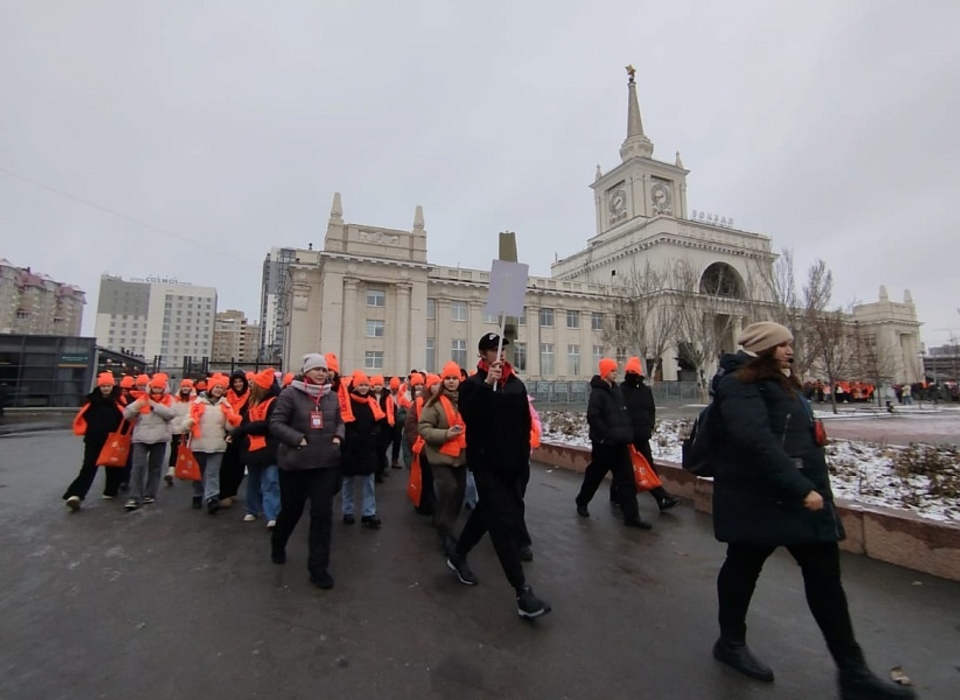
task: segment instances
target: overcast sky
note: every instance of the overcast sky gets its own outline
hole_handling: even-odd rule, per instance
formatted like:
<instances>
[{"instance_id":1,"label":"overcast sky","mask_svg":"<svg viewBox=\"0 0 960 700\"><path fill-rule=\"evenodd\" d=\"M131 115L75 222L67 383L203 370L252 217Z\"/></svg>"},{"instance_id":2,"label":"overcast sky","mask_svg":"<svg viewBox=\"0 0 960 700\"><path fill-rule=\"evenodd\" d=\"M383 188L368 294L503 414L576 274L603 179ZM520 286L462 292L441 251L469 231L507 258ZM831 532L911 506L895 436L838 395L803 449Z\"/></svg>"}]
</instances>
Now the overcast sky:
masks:
<instances>
[{"instance_id":1,"label":"overcast sky","mask_svg":"<svg viewBox=\"0 0 960 700\"><path fill-rule=\"evenodd\" d=\"M596 165L615 167L626 128L626 63L635 64L645 131L655 144L654 157L671 162L678 149L689 170L688 207L734 217L737 227L772 235L775 248L794 248L800 274L817 256L826 259L836 278L835 302L874 301L883 283L896 301L911 289L929 346L960 336L960 241L958 116L960 112L960 4L954 0L826 0L535 2L287 0L283 2L163 0L0 0L0 257L82 287L89 295L83 330L92 335L100 274L161 275L218 287L221 309L239 308L258 318L261 260L272 245L321 247L333 193L341 191L346 221L409 230L417 203L424 205L430 262L486 269L496 255L498 231L517 231L520 255L535 274L548 275L551 260L575 253L595 231L591 183Z\"/></svg>"}]
</instances>

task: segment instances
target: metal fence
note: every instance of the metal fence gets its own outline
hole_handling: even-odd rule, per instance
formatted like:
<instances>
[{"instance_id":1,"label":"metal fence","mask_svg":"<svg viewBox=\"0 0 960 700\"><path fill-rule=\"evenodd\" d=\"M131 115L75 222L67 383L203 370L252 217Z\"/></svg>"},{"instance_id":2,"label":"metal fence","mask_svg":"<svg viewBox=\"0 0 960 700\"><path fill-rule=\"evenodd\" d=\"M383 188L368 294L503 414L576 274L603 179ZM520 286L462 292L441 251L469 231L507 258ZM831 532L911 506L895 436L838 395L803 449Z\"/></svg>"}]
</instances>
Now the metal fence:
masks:
<instances>
[{"instance_id":1,"label":"metal fence","mask_svg":"<svg viewBox=\"0 0 960 700\"><path fill-rule=\"evenodd\" d=\"M528 393L536 399L539 407L558 406L575 406L585 407L590 389L588 380L532 380L527 383ZM656 382L651 387L656 403L699 403L701 399L700 390L696 382L676 382Z\"/></svg>"}]
</instances>

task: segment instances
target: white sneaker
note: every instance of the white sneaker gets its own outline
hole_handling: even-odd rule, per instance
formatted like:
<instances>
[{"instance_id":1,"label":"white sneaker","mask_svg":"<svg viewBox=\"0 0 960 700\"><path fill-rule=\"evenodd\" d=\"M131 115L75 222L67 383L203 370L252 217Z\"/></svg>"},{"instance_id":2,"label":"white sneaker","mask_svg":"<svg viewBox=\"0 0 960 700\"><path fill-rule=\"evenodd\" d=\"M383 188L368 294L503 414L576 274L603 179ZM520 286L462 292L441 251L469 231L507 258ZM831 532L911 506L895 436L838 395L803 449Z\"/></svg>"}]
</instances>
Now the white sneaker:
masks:
<instances>
[{"instance_id":1,"label":"white sneaker","mask_svg":"<svg viewBox=\"0 0 960 700\"><path fill-rule=\"evenodd\" d=\"M172 486L174 482L175 471L175 467L169 467L164 477L164 480L168 486Z\"/></svg>"},{"instance_id":2,"label":"white sneaker","mask_svg":"<svg viewBox=\"0 0 960 700\"><path fill-rule=\"evenodd\" d=\"M257 516L250 514L246 514L243 518L244 523L245 522L252 522L256 520Z\"/></svg>"},{"instance_id":3,"label":"white sneaker","mask_svg":"<svg viewBox=\"0 0 960 700\"><path fill-rule=\"evenodd\" d=\"M276 525L276 520L269 520L266 525L268 529L274 529Z\"/></svg>"},{"instance_id":4,"label":"white sneaker","mask_svg":"<svg viewBox=\"0 0 960 700\"><path fill-rule=\"evenodd\" d=\"M70 496L66 501L66 505L71 511L75 511L79 510L81 505L81 501L80 497L76 496Z\"/></svg>"}]
</instances>

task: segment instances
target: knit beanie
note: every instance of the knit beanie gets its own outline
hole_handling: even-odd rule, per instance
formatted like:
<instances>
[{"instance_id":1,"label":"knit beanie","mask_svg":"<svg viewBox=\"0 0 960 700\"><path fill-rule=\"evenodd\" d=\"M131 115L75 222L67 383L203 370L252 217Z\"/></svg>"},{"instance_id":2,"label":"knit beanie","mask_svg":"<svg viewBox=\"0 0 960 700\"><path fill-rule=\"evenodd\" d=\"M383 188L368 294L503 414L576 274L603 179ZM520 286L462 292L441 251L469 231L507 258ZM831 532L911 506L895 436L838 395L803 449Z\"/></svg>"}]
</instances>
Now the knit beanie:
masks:
<instances>
[{"instance_id":1,"label":"knit beanie","mask_svg":"<svg viewBox=\"0 0 960 700\"><path fill-rule=\"evenodd\" d=\"M275 371L272 367L266 369L259 373L255 374L252 380L253 384L265 390L269 390L275 381Z\"/></svg>"},{"instance_id":2,"label":"knit beanie","mask_svg":"<svg viewBox=\"0 0 960 700\"><path fill-rule=\"evenodd\" d=\"M283 387L287 387L293 382L294 378L294 373L289 372L283 375Z\"/></svg>"},{"instance_id":3,"label":"knit beanie","mask_svg":"<svg viewBox=\"0 0 960 700\"><path fill-rule=\"evenodd\" d=\"M97 387L109 386L111 387L115 386L115 380L113 374L110 372L103 372L98 375L97 380Z\"/></svg>"},{"instance_id":4,"label":"knit beanie","mask_svg":"<svg viewBox=\"0 0 960 700\"><path fill-rule=\"evenodd\" d=\"M414 373L410 378L409 383L411 387L416 386L420 386L424 384L424 380L423 376L418 373Z\"/></svg>"},{"instance_id":5,"label":"knit beanie","mask_svg":"<svg viewBox=\"0 0 960 700\"><path fill-rule=\"evenodd\" d=\"M337 356L333 353L328 353L324 356L326 361L326 365L329 370L340 374L340 368Z\"/></svg>"},{"instance_id":6,"label":"knit beanie","mask_svg":"<svg viewBox=\"0 0 960 700\"><path fill-rule=\"evenodd\" d=\"M425 388L428 390L440 382L440 378L437 374L428 373L426 377L425 384Z\"/></svg>"},{"instance_id":7,"label":"knit beanie","mask_svg":"<svg viewBox=\"0 0 960 700\"><path fill-rule=\"evenodd\" d=\"M370 378L361 370L356 370L351 374L352 382L352 386L357 386L361 384L371 384Z\"/></svg>"},{"instance_id":8,"label":"knit beanie","mask_svg":"<svg viewBox=\"0 0 960 700\"><path fill-rule=\"evenodd\" d=\"M789 329L780 324L773 322L765 321L751 324L742 331L737 341L747 352L756 354L786 342L792 342L793 336Z\"/></svg>"},{"instance_id":9,"label":"knit beanie","mask_svg":"<svg viewBox=\"0 0 960 700\"><path fill-rule=\"evenodd\" d=\"M227 376L221 373L215 373L209 378L207 384L209 390L216 386L219 386L225 390L228 388L230 380Z\"/></svg>"},{"instance_id":10,"label":"knit beanie","mask_svg":"<svg viewBox=\"0 0 960 700\"><path fill-rule=\"evenodd\" d=\"M399 377L392 377L389 383L389 387L391 391L395 390L399 390L401 383Z\"/></svg>"},{"instance_id":11,"label":"knit beanie","mask_svg":"<svg viewBox=\"0 0 960 700\"><path fill-rule=\"evenodd\" d=\"M454 377L458 379L461 377L459 365L453 361L449 361L444 366L441 373L441 379L445 379Z\"/></svg>"},{"instance_id":12,"label":"knit beanie","mask_svg":"<svg viewBox=\"0 0 960 700\"><path fill-rule=\"evenodd\" d=\"M380 385L381 387L384 383L384 377L381 375L374 375L370 377L370 384L373 386Z\"/></svg>"},{"instance_id":13,"label":"knit beanie","mask_svg":"<svg viewBox=\"0 0 960 700\"><path fill-rule=\"evenodd\" d=\"M633 373L643 375L642 365L639 357L634 356L628 359L624 369L625 374L628 373Z\"/></svg>"},{"instance_id":14,"label":"knit beanie","mask_svg":"<svg viewBox=\"0 0 960 700\"><path fill-rule=\"evenodd\" d=\"M168 376L164 373L156 373L150 380L148 385L151 389L155 388L159 388L165 391L167 390L168 382Z\"/></svg>"},{"instance_id":15,"label":"knit beanie","mask_svg":"<svg viewBox=\"0 0 960 700\"><path fill-rule=\"evenodd\" d=\"M200 378L195 384L195 388L198 392L201 391L205 391L208 387L206 379Z\"/></svg>"},{"instance_id":16,"label":"knit beanie","mask_svg":"<svg viewBox=\"0 0 960 700\"><path fill-rule=\"evenodd\" d=\"M136 377L135 383L137 386L144 385L148 385L150 380L149 375L145 374L141 374Z\"/></svg>"},{"instance_id":17,"label":"knit beanie","mask_svg":"<svg viewBox=\"0 0 960 700\"><path fill-rule=\"evenodd\" d=\"M194 385L193 381L189 379L183 379L179 386L180 390L187 389L193 389Z\"/></svg>"},{"instance_id":18,"label":"knit beanie","mask_svg":"<svg viewBox=\"0 0 960 700\"><path fill-rule=\"evenodd\" d=\"M120 386L124 389L133 389L135 385L135 381L134 377L130 376L124 376L121 380Z\"/></svg>"},{"instance_id":19,"label":"knit beanie","mask_svg":"<svg viewBox=\"0 0 960 700\"><path fill-rule=\"evenodd\" d=\"M328 369L329 367L329 362L324 356L318 353L305 354L303 358L302 373L305 373L313 369L319 368Z\"/></svg>"},{"instance_id":20,"label":"knit beanie","mask_svg":"<svg viewBox=\"0 0 960 700\"><path fill-rule=\"evenodd\" d=\"M599 373L601 378L604 378L611 373L617 371L617 364L616 360L609 358L604 358L599 361Z\"/></svg>"}]
</instances>

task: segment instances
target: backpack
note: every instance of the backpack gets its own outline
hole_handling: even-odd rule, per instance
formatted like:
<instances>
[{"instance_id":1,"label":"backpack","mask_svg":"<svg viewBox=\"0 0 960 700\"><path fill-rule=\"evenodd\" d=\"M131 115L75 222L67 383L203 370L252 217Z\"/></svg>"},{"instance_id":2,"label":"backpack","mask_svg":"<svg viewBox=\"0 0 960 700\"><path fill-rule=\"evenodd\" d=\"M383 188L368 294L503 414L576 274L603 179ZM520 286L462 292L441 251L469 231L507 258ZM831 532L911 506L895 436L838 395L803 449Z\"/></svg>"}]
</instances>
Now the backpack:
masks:
<instances>
[{"instance_id":1,"label":"backpack","mask_svg":"<svg viewBox=\"0 0 960 700\"><path fill-rule=\"evenodd\" d=\"M693 423L689 436L682 441L682 468L700 477L712 477L715 473L714 457L715 453L715 435L718 431L719 424L721 419L716 408L716 402L712 400L698 415Z\"/></svg>"}]
</instances>

